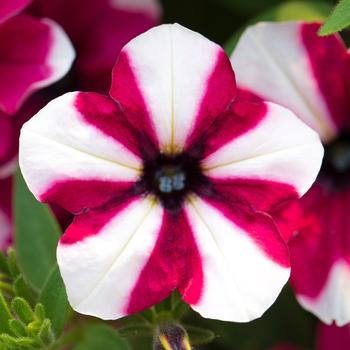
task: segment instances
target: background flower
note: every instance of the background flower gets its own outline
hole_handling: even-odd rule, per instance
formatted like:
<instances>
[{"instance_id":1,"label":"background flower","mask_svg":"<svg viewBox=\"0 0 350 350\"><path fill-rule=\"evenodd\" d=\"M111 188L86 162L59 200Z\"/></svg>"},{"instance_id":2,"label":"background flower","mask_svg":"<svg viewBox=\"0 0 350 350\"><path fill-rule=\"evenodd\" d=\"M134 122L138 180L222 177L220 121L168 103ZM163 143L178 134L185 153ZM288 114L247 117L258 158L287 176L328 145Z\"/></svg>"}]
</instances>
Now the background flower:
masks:
<instances>
[{"instance_id":1,"label":"background flower","mask_svg":"<svg viewBox=\"0 0 350 350\"><path fill-rule=\"evenodd\" d=\"M30 12L40 17L47 17L59 22L71 39L77 52L77 58L74 68L74 74L72 78L74 89L81 89L91 91L107 92L110 86L111 70L122 47L130 40L160 22L161 10L158 0L49 0L34 0L31 7Z\"/></svg>"},{"instance_id":2,"label":"background flower","mask_svg":"<svg viewBox=\"0 0 350 350\"><path fill-rule=\"evenodd\" d=\"M350 85L350 57L347 49L339 36L317 37L318 24L290 22L278 24L268 23L253 26L244 33L232 56L232 62L237 72L238 84L243 90L247 90L262 98L280 103L290 108L303 120L319 133L325 145L325 155L321 171L316 183L300 202L303 213L295 216L296 211L287 207L283 214L283 221L291 220L293 235L289 242L291 253L292 275L291 281L298 299L303 306L317 315L322 321L330 324L334 319L339 326L350 322L350 296L348 292L350 288L350 238L348 209L350 204L349 190L350 180L350 139L349 135Z\"/></svg>"}]
</instances>

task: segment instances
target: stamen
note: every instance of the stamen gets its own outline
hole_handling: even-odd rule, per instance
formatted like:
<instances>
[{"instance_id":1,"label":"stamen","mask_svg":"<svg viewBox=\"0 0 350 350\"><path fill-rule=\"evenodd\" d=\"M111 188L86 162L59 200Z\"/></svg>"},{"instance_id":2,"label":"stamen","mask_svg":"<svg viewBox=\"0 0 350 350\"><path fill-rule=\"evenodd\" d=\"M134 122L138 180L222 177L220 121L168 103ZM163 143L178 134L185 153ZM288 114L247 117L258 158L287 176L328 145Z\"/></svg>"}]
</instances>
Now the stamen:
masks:
<instances>
[{"instance_id":1,"label":"stamen","mask_svg":"<svg viewBox=\"0 0 350 350\"><path fill-rule=\"evenodd\" d=\"M156 158L145 162L144 165L143 175L138 183L138 188L144 188L146 192L152 193L158 197L160 201L166 209L172 212L176 212L180 210L184 199L188 193L197 191L198 189L203 187L203 182L205 182L206 184L205 177L202 173L199 160L184 153L174 156L167 156L163 154L159 154Z\"/></svg>"}]
</instances>

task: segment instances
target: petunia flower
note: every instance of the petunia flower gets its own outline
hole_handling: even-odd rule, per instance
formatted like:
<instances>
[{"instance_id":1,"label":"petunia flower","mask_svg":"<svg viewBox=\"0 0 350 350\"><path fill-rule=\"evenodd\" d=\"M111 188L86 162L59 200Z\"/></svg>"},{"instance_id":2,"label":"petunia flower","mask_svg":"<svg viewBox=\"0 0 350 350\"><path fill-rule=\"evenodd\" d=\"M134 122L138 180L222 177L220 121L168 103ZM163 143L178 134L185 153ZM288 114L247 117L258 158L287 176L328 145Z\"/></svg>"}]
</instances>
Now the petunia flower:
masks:
<instances>
[{"instance_id":1,"label":"petunia flower","mask_svg":"<svg viewBox=\"0 0 350 350\"><path fill-rule=\"evenodd\" d=\"M55 99L22 127L20 143L20 166L29 188L40 201L57 204L77 215L59 242L57 253L58 262L71 305L76 311L106 319L114 319L140 311L164 299L174 290L178 290L185 301L205 317L246 322L260 316L274 301L289 277L289 261L287 248L270 216L264 213L278 203L303 195L316 178L321 162L323 151L318 135L286 109L272 103L235 103L236 90L235 79L229 59L220 47L198 34L176 24L159 26L137 37L124 47L113 70L110 97L92 93L72 92Z\"/></svg>"},{"instance_id":2,"label":"petunia flower","mask_svg":"<svg viewBox=\"0 0 350 350\"><path fill-rule=\"evenodd\" d=\"M24 14L18 14L29 4L31 0L1 0L0 9L0 141L0 250L6 249L12 239L12 182L11 178L17 166L19 131L23 123L39 110L36 96L31 100L26 100L34 91L47 86L62 78L69 70L74 58L74 51L68 38L59 25L52 21L47 19L40 20Z\"/></svg>"},{"instance_id":3,"label":"petunia flower","mask_svg":"<svg viewBox=\"0 0 350 350\"><path fill-rule=\"evenodd\" d=\"M53 19L63 27L71 39L77 52L77 59L75 63L73 76L75 87L86 90L107 93L110 85L110 73L121 49L126 43L139 34L160 23L161 8L158 0L39 0L34 0L29 12L40 17L47 17Z\"/></svg>"},{"instance_id":4,"label":"petunia flower","mask_svg":"<svg viewBox=\"0 0 350 350\"><path fill-rule=\"evenodd\" d=\"M302 306L316 315L328 325L334 321L340 326L350 322L350 236L349 212L350 208L350 58L348 51L338 34L322 38L316 34L320 24L314 23L286 22L288 23L263 23L249 28L243 35L232 56L232 62L237 74L238 85L247 97L247 91L261 98L282 104L295 112L301 119L318 132L325 146L325 156L317 182L298 204L294 204L283 211L285 224L288 220L297 223L293 228L294 234L290 241L292 274L291 281L298 299ZM301 205L301 211L294 207Z\"/></svg>"},{"instance_id":5,"label":"petunia flower","mask_svg":"<svg viewBox=\"0 0 350 350\"><path fill-rule=\"evenodd\" d=\"M13 3L4 2L5 7L0 10L0 18L6 18L10 16L7 20L0 22L0 112L8 114L14 114L21 106L26 98L33 92L49 85L63 77L69 70L74 58L74 50L68 38L60 26L51 20L47 19L37 19L25 14L21 14L11 17L12 14L21 8L24 3L16 1ZM17 3L18 7L13 6Z\"/></svg>"}]
</instances>

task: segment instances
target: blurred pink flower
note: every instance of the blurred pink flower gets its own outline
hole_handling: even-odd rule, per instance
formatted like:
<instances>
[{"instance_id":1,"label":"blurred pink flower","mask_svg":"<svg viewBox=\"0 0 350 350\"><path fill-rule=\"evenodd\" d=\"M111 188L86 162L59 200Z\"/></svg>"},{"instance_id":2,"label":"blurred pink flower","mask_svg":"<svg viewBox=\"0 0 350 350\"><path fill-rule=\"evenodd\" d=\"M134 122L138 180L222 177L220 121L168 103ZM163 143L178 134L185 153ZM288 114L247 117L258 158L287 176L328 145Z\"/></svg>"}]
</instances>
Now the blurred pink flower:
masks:
<instances>
[{"instance_id":1,"label":"blurred pink flower","mask_svg":"<svg viewBox=\"0 0 350 350\"><path fill-rule=\"evenodd\" d=\"M17 166L17 160L19 133L22 124L40 109L43 105L36 97L26 100L32 93L55 82L63 77L68 72L75 57L74 50L67 36L59 25L51 20L35 18L20 12L31 2L27 0L2 0L0 7L0 134L0 249L5 249L11 241L12 235L12 215L11 211L12 183L11 177Z\"/></svg>"},{"instance_id":2,"label":"blurred pink flower","mask_svg":"<svg viewBox=\"0 0 350 350\"><path fill-rule=\"evenodd\" d=\"M18 7L8 6L7 10L2 8L1 17L8 18L0 23L0 112L8 114L12 114L16 113L26 99L32 92L49 85L63 77L69 70L75 56L73 48L68 38L60 26L51 20L45 19L37 19L25 14L20 14L12 16L16 11L21 9L24 3L18 2Z\"/></svg>"},{"instance_id":3,"label":"blurred pink flower","mask_svg":"<svg viewBox=\"0 0 350 350\"><path fill-rule=\"evenodd\" d=\"M350 322L350 146L350 54L338 34L320 38L317 34L320 25L316 23L287 22L285 23L261 23L251 27L243 34L232 56L232 63L236 71L239 87L245 91L242 96L246 99L249 93L264 99L281 104L294 111L297 116L318 132L325 146L325 154L321 170L316 183L306 195L297 203L276 208L271 212L280 221L284 236L289 239L292 271L291 281L299 302L308 310L312 312L324 322L330 324L334 321L340 326Z\"/></svg>"},{"instance_id":4,"label":"blurred pink flower","mask_svg":"<svg viewBox=\"0 0 350 350\"><path fill-rule=\"evenodd\" d=\"M30 10L33 14L43 17L47 17L55 20L63 27L71 39L77 52L77 57L73 79L75 88L92 91L108 92L111 81L111 70L122 47L133 38L160 22L161 10L158 0L38 0L34 0Z\"/></svg>"}]
</instances>

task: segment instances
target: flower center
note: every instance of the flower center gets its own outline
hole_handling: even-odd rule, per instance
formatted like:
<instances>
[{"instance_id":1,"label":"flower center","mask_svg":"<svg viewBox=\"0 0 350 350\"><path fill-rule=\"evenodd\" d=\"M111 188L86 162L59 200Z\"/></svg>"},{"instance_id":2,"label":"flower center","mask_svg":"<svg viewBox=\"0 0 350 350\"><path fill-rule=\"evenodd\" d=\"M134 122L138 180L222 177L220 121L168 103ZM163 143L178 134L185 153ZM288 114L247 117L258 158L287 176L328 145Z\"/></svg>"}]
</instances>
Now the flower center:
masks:
<instances>
[{"instance_id":1,"label":"flower center","mask_svg":"<svg viewBox=\"0 0 350 350\"><path fill-rule=\"evenodd\" d=\"M197 192L203 184L207 183L206 177L202 173L199 160L182 153L174 156L160 154L154 159L144 161L143 173L141 178L138 183L145 192L152 193L158 197L164 207L169 211L176 212L180 210L183 202L189 192Z\"/></svg>"},{"instance_id":2,"label":"flower center","mask_svg":"<svg viewBox=\"0 0 350 350\"><path fill-rule=\"evenodd\" d=\"M341 134L338 138L334 140L329 144L325 146L325 153L319 178L323 182L327 185L336 190L341 190L350 186L350 134Z\"/></svg>"}]
</instances>

